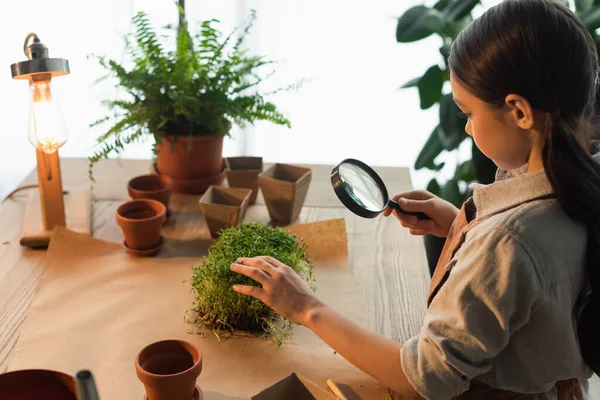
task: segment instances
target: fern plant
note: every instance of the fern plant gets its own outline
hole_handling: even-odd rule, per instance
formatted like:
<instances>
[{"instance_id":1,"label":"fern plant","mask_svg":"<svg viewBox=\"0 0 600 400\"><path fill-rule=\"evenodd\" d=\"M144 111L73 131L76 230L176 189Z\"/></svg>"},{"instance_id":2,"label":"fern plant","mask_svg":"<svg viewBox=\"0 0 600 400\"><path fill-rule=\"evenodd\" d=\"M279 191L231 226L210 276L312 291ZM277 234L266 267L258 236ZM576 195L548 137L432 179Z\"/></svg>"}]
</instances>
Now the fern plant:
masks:
<instances>
[{"instance_id":1,"label":"fern plant","mask_svg":"<svg viewBox=\"0 0 600 400\"><path fill-rule=\"evenodd\" d=\"M274 72L264 73L264 68L274 63L263 56L249 55L243 44L256 18L255 11L251 12L244 26L233 30L226 38L215 26L220 22L214 19L201 22L199 32L193 35L189 32L187 22L183 19L184 11L180 6L179 11L182 22L177 32L175 50L165 49L166 37L158 35L144 12L138 13L133 19L135 32L125 38L125 51L130 63L130 68L114 60L103 56L97 57L99 62L109 73L101 79L116 78L118 86L125 90L125 98L104 100L103 104L109 109L110 115L96 121L89 126L110 125L105 133L97 138L94 154L90 157L90 179L94 163L113 154L119 154L127 145L150 137L154 137L154 153L156 154L156 144L170 136L228 135L232 121L241 127L262 120L289 127L290 121L274 104L266 100L266 96L281 91L300 88L301 81L268 93L263 93L257 88L261 82L271 76Z\"/></svg>"}]
</instances>

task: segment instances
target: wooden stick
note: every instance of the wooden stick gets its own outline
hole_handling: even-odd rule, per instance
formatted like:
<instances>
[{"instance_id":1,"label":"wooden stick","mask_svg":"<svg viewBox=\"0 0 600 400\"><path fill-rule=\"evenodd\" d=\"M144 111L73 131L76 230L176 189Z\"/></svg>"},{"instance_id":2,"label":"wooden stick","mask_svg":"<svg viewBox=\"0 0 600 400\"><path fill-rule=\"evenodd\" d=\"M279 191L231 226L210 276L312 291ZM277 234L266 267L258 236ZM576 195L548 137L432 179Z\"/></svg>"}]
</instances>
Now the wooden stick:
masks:
<instances>
[{"instance_id":1,"label":"wooden stick","mask_svg":"<svg viewBox=\"0 0 600 400\"><path fill-rule=\"evenodd\" d=\"M347 400L346 396L343 394L335 382L330 379L328 379L327 382L327 384L329 388L338 399L343 400Z\"/></svg>"}]
</instances>

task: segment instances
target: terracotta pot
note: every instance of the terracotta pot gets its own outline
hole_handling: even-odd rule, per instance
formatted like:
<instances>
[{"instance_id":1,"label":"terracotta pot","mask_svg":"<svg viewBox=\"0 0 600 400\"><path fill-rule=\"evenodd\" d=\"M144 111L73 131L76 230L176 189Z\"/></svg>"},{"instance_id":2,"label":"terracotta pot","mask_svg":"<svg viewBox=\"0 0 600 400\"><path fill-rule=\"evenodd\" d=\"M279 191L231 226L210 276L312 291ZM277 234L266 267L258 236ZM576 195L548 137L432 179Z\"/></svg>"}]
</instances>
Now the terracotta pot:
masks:
<instances>
[{"instance_id":1,"label":"terracotta pot","mask_svg":"<svg viewBox=\"0 0 600 400\"><path fill-rule=\"evenodd\" d=\"M251 189L252 193L250 199L249 204L255 204L259 189L258 180L258 176L263 170L263 162L262 157L230 157L225 159L225 170L228 182L230 187Z\"/></svg>"},{"instance_id":2,"label":"terracotta pot","mask_svg":"<svg viewBox=\"0 0 600 400\"><path fill-rule=\"evenodd\" d=\"M170 198L173 191L173 183L170 177L162 175L150 174L136 177L132 179L128 182L128 194L134 199L152 199L160 202L168 209Z\"/></svg>"},{"instance_id":3,"label":"terracotta pot","mask_svg":"<svg viewBox=\"0 0 600 400\"><path fill-rule=\"evenodd\" d=\"M216 186L211 186L201 198L198 202L203 213L209 229L213 237L218 237L221 230L232 226L236 226L243 221L252 191L249 189L233 188Z\"/></svg>"},{"instance_id":4,"label":"terracotta pot","mask_svg":"<svg viewBox=\"0 0 600 400\"><path fill-rule=\"evenodd\" d=\"M73 377L60 372L49 370L17 370L0 375L0 400L37 400L41 399L50 400L77 400L75 381Z\"/></svg>"},{"instance_id":5,"label":"terracotta pot","mask_svg":"<svg viewBox=\"0 0 600 400\"><path fill-rule=\"evenodd\" d=\"M156 200L146 199L141 199L126 202L117 208L116 217L118 225L122 228L125 238L126 247L136 250L149 250L158 247L161 243L161 229L166 217L166 209L164 205Z\"/></svg>"},{"instance_id":6,"label":"terracotta pot","mask_svg":"<svg viewBox=\"0 0 600 400\"><path fill-rule=\"evenodd\" d=\"M171 178L173 183L173 191L177 193L196 194L202 194L212 185L221 185L225 179L226 176L223 164L223 171L213 176L197 179L191 179ZM158 169L158 168L155 162L152 169L154 173L163 176Z\"/></svg>"},{"instance_id":7,"label":"terracotta pot","mask_svg":"<svg viewBox=\"0 0 600 400\"><path fill-rule=\"evenodd\" d=\"M150 344L139 352L135 361L135 367L137 376L144 386L148 400L192 400L195 391L196 381L202 370L202 354L195 346L188 342L179 340L165 340Z\"/></svg>"},{"instance_id":8,"label":"terracotta pot","mask_svg":"<svg viewBox=\"0 0 600 400\"><path fill-rule=\"evenodd\" d=\"M163 139L161 143L157 145L158 154L157 163L157 167L161 174L166 175L174 179L195 180L214 176L222 172L223 161L222 157L223 135L217 134L218 135L195 136L191 137L185 136L174 136Z\"/></svg>"},{"instance_id":9,"label":"terracotta pot","mask_svg":"<svg viewBox=\"0 0 600 400\"><path fill-rule=\"evenodd\" d=\"M259 175L259 185L267 206L269 214L272 220L288 224L294 221L299 215L304 203L310 185L311 177L311 170L307 168L286 164L282 164L278 163L269 168Z\"/></svg>"}]
</instances>

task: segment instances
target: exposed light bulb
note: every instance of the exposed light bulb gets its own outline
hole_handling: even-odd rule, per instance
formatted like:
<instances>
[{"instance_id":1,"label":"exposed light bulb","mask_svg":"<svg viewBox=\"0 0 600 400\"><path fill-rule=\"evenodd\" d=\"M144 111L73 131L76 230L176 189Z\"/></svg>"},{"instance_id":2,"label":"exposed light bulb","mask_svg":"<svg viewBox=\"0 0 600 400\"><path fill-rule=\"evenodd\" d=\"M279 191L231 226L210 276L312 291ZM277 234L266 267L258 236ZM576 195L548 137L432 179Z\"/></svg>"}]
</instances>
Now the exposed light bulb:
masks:
<instances>
[{"instance_id":1,"label":"exposed light bulb","mask_svg":"<svg viewBox=\"0 0 600 400\"><path fill-rule=\"evenodd\" d=\"M31 144L44 152L49 154L53 153L59 148L64 145L68 137L66 126L58 103L51 91L51 85L50 81L35 81L30 84L30 106L29 129L28 137Z\"/></svg>"}]
</instances>

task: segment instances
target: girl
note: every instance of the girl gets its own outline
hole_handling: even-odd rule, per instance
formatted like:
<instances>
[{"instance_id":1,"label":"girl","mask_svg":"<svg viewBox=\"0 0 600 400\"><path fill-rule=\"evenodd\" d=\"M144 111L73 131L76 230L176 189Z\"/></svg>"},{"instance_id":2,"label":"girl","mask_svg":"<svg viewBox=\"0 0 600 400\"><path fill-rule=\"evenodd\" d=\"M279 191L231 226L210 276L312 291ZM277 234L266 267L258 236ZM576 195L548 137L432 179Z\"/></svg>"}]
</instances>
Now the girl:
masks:
<instances>
[{"instance_id":1,"label":"girl","mask_svg":"<svg viewBox=\"0 0 600 400\"><path fill-rule=\"evenodd\" d=\"M430 398L584 399L587 379L600 369L600 169L590 137L597 88L598 64L595 43L585 27L567 7L554 0L505 0L468 26L454 42L449 61L450 79L456 103L467 116L466 132L473 137L475 144L500 168L494 185L475 185L472 198L459 210L428 192L416 191L394 196L405 210L426 212L432 219L427 221L401 214L394 214L415 235L431 233L448 239L432 280L427 313L420 334L401 345L357 326L322 303L302 280L288 267L271 258L240 259L230 269L255 279L262 287L233 287L236 292L256 297L289 320L308 327L350 362L402 395Z\"/></svg>"}]
</instances>

